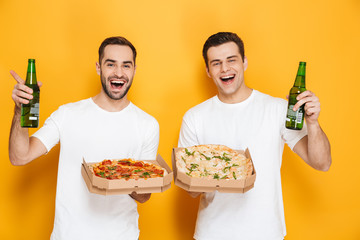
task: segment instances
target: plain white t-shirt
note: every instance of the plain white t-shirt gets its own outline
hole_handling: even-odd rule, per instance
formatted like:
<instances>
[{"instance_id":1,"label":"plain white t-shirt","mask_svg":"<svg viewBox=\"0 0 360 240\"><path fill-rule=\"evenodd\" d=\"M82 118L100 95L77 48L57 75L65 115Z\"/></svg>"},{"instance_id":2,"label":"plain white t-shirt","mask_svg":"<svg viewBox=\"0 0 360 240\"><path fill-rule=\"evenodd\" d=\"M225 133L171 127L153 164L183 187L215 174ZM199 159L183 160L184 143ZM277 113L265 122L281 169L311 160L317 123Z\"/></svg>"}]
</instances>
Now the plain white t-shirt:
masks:
<instances>
[{"instance_id":1,"label":"plain white t-shirt","mask_svg":"<svg viewBox=\"0 0 360 240\"><path fill-rule=\"evenodd\" d=\"M48 151L60 141L60 151L58 171L54 227L50 240L97 240L101 239L112 240L131 240L139 238L137 203L128 194L108 196L98 195L89 192L81 175L81 164L84 157L87 162L98 162L108 158L133 158L137 160L155 160L159 141L159 124L154 118L131 103L125 108L118 112L107 112L97 105L90 98L74 103L63 105L48 118L43 127L32 136L39 138L46 147Z\"/></svg>"},{"instance_id":2,"label":"plain white t-shirt","mask_svg":"<svg viewBox=\"0 0 360 240\"><path fill-rule=\"evenodd\" d=\"M287 101L279 98L275 98L257 91L253 90L251 95L244 101L236 104L225 104L216 96L192 108L184 115L179 138L179 147L185 147L202 144L222 144L234 149L244 149L249 148L257 175L254 188L245 193L226 193L214 192L202 194L201 196L194 238L200 240L236 239L241 240L282 240L286 234L283 205L280 172L284 143L288 144L292 149L298 141L307 134L306 125L301 131L289 130L285 128L285 122L287 107Z\"/></svg>"}]
</instances>

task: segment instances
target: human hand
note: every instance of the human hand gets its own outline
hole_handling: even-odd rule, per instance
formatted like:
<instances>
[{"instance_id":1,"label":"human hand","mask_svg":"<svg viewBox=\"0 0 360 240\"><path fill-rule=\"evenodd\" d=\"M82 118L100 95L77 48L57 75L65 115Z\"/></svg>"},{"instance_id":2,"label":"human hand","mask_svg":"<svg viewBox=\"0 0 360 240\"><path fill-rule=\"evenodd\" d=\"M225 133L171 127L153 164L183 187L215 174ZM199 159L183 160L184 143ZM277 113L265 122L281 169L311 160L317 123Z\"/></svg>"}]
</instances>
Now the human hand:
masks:
<instances>
[{"instance_id":1,"label":"human hand","mask_svg":"<svg viewBox=\"0 0 360 240\"><path fill-rule=\"evenodd\" d=\"M128 195L132 198L140 203L144 203L150 199L151 195L151 193L139 194L134 191L135 192L133 192L130 194Z\"/></svg>"},{"instance_id":2,"label":"human hand","mask_svg":"<svg viewBox=\"0 0 360 240\"><path fill-rule=\"evenodd\" d=\"M317 123L320 112L320 105L319 98L312 92L308 90L307 90L298 95L297 98L298 101L294 106L293 110L296 111L300 108L301 105L306 104L304 105L305 115L305 119L308 125L309 124Z\"/></svg>"},{"instance_id":3,"label":"human hand","mask_svg":"<svg viewBox=\"0 0 360 240\"><path fill-rule=\"evenodd\" d=\"M25 85L25 82L15 71L11 70L10 73L16 81L17 83L14 87L13 91L12 92L12 98L15 103L17 107L21 107L21 104L28 104L31 99L34 97L32 96L33 90ZM38 83L39 89L42 85L42 84L39 80Z\"/></svg>"}]
</instances>

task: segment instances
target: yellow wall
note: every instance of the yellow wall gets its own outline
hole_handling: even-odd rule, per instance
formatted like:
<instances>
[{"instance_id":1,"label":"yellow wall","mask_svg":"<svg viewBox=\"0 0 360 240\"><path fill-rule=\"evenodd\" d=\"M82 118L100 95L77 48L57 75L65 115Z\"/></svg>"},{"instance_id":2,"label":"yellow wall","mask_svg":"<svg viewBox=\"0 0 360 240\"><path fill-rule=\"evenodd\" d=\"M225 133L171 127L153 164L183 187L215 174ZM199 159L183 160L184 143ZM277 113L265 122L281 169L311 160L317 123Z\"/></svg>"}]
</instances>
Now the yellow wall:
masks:
<instances>
[{"instance_id":1,"label":"yellow wall","mask_svg":"<svg viewBox=\"0 0 360 240\"><path fill-rule=\"evenodd\" d=\"M13 110L11 92L15 83L9 73L12 68L25 78L27 58L36 58L37 78L44 83L41 92L41 125L50 114L63 104L94 96L100 89L100 82L95 70L98 46L104 38L114 35L123 35L133 42L138 51L137 71L129 98L137 105L155 117L159 122L161 130L159 152L170 165L171 148L176 145L182 117L186 110L214 95L216 90L206 75L201 55L202 45L209 35L219 31L234 31L244 39L249 65L245 75L247 84L251 87L274 96L285 98L293 82L299 61L307 61L307 88L315 92L320 99L322 108L320 121L330 140L332 147L333 165L328 173L314 171L286 147L284 153L282 170L285 211L288 234L286 240L335 239L360 240L359 219L360 158L358 153L359 117L357 91L360 87L359 81L360 29L360 0L354 0L254 1L238 0L208 1L204 0L160 1L137 0L133 1L108 0L102 1L86 0L40 1L2 0L0 4L1 37L0 42L0 77L2 84L0 98L2 104L0 150L0 239L19 240L27 239L36 240L48 239L52 230L59 145L46 155L26 166L13 167L8 160L8 139ZM174 184L171 189L163 193L153 194L151 200L139 207L141 238L146 240L157 239L191 240L195 223L198 200L191 198Z\"/></svg>"}]
</instances>

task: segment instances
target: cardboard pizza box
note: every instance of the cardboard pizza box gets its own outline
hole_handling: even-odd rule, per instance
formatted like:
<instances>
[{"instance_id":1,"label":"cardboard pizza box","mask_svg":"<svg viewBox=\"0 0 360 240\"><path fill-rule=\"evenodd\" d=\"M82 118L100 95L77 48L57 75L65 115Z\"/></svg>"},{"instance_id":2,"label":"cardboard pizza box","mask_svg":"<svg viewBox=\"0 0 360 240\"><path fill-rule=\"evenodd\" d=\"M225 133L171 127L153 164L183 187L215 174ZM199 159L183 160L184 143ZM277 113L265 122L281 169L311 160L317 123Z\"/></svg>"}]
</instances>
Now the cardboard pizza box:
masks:
<instances>
[{"instance_id":1,"label":"cardboard pizza box","mask_svg":"<svg viewBox=\"0 0 360 240\"><path fill-rule=\"evenodd\" d=\"M165 168L168 174L164 175L164 177L151 178L145 179L137 179L139 180L131 179L127 180L123 179L110 180L108 179L99 177L93 174L89 167L92 163L87 163L84 158L81 168L81 173L87 186L89 191L96 194L106 195L129 194L133 192L140 193L150 193L163 192L171 187L171 182L173 178L173 172L162 157L158 155L156 160L143 160Z\"/></svg>"},{"instance_id":2,"label":"cardboard pizza box","mask_svg":"<svg viewBox=\"0 0 360 240\"><path fill-rule=\"evenodd\" d=\"M253 166L253 171L252 175L244 179L237 179L239 180L231 179L208 179L191 177L186 174L182 172L177 171L176 162L176 153L185 148L173 148L172 155L172 164L174 175L173 173L175 185L176 185L185 190L192 192L211 192L216 190L220 192L229 193L245 193L255 186L254 185L256 177L256 173L254 165ZM250 153L249 149L244 150L235 150L241 153L244 153L247 158L251 158L250 159L253 165L253 162Z\"/></svg>"}]
</instances>

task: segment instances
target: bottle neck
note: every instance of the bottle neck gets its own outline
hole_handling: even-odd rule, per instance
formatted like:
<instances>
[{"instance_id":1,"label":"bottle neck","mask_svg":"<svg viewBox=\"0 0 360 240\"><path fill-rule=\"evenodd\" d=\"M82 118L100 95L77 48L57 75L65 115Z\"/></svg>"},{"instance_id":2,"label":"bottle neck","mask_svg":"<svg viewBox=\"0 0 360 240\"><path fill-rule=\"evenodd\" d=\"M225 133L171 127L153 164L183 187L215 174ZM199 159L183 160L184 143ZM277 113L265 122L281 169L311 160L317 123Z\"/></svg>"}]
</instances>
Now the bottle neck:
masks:
<instances>
[{"instance_id":1,"label":"bottle neck","mask_svg":"<svg viewBox=\"0 0 360 240\"><path fill-rule=\"evenodd\" d=\"M37 84L36 74L35 67L35 61L29 61L28 64L27 75L25 84L28 85Z\"/></svg>"},{"instance_id":2,"label":"bottle neck","mask_svg":"<svg viewBox=\"0 0 360 240\"><path fill-rule=\"evenodd\" d=\"M295 79L294 86L294 87L305 88L305 79L306 65L302 63L300 63L299 66L297 74Z\"/></svg>"}]
</instances>

